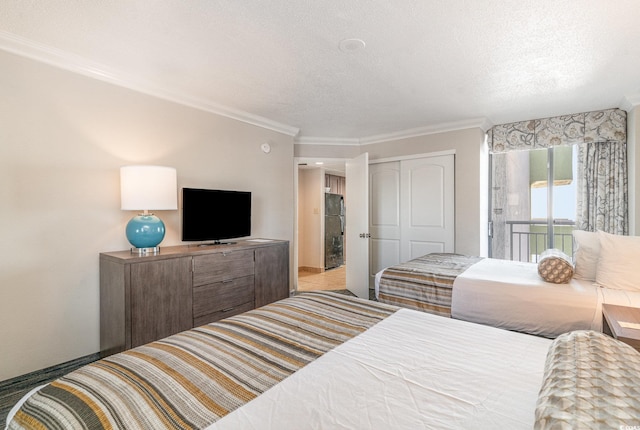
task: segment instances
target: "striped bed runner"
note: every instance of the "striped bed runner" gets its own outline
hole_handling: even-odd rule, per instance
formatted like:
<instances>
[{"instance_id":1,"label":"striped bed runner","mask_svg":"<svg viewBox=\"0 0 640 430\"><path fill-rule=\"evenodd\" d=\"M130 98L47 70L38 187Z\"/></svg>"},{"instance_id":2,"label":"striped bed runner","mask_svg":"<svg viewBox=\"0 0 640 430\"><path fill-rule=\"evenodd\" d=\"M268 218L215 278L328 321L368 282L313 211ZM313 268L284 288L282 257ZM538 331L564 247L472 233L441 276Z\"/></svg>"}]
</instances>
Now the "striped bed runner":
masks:
<instances>
[{"instance_id":1,"label":"striped bed runner","mask_svg":"<svg viewBox=\"0 0 640 430\"><path fill-rule=\"evenodd\" d=\"M254 398L329 350L359 334L396 311L395 307L328 292L312 292L279 301L252 311L174 335L164 339L111 356L83 367L43 387L23 404L9 425L8 429L144 429L169 428L188 429L205 427Z\"/></svg>"},{"instance_id":2,"label":"striped bed runner","mask_svg":"<svg viewBox=\"0 0 640 430\"><path fill-rule=\"evenodd\" d=\"M482 258L457 254L443 253L432 253L385 269L380 278L378 298L380 302L422 311L442 316L451 317L452 286L456 277Z\"/></svg>"}]
</instances>

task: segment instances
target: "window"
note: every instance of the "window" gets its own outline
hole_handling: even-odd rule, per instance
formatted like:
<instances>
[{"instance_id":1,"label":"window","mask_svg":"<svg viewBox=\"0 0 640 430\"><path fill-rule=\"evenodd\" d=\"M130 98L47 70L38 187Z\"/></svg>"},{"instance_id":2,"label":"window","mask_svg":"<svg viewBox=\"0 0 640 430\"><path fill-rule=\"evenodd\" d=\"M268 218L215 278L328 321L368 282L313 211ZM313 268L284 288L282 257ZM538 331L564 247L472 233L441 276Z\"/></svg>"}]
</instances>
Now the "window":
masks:
<instances>
[{"instance_id":1,"label":"window","mask_svg":"<svg viewBox=\"0 0 640 430\"><path fill-rule=\"evenodd\" d=\"M569 255L573 253L572 231L575 225L576 209L576 183L575 178L577 154L576 146L563 146L532 150L526 150L492 154L490 165L491 172L490 207L490 242L489 256L496 258L535 262L543 250L550 248L558 248Z\"/></svg>"},{"instance_id":2,"label":"window","mask_svg":"<svg viewBox=\"0 0 640 430\"><path fill-rule=\"evenodd\" d=\"M487 131L487 141L490 153L490 242L489 256L534 261L542 250L552 247L560 248L568 254L572 253L572 238L569 232L574 228L587 231L600 230L614 234L628 234L628 176L627 171L626 112L620 109L607 109L497 125ZM539 167L542 171L540 180L534 173ZM549 176L544 181L544 172Z\"/></svg>"}]
</instances>

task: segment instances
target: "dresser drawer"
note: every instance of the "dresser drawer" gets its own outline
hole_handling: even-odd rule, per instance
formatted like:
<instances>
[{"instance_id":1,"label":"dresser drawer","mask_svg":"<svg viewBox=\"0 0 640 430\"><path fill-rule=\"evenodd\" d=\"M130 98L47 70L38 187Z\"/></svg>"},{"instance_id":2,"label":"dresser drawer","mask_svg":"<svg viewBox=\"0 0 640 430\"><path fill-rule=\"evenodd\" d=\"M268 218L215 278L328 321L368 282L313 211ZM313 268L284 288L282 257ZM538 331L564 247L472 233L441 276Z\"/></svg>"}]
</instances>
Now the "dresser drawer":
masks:
<instances>
[{"instance_id":1,"label":"dresser drawer","mask_svg":"<svg viewBox=\"0 0 640 430\"><path fill-rule=\"evenodd\" d=\"M225 309L193 319L193 326L198 327L207 324L235 315L254 309L254 305L253 301L251 302L242 304L229 308Z\"/></svg>"},{"instance_id":2,"label":"dresser drawer","mask_svg":"<svg viewBox=\"0 0 640 430\"><path fill-rule=\"evenodd\" d=\"M228 280L254 274L254 250L240 250L242 251L224 252L195 256L193 258L193 286L195 287Z\"/></svg>"},{"instance_id":3,"label":"dresser drawer","mask_svg":"<svg viewBox=\"0 0 640 430\"><path fill-rule=\"evenodd\" d=\"M203 286L197 287L193 289L193 318L196 319L202 316L233 307L248 302L254 303L254 276L247 276L226 281L219 282Z\"/></svg>"}]
</instances>

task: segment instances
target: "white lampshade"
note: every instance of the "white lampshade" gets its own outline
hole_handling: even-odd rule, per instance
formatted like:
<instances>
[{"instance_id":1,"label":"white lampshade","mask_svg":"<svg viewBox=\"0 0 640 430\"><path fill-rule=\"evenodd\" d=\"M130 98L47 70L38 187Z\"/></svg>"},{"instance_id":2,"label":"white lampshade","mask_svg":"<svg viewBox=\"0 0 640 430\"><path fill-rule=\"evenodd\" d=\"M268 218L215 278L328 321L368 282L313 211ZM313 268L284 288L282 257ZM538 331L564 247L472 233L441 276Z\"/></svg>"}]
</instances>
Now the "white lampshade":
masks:
<instances>
[{"instance_id":1,"label":"white lampshade","mask_svg":"<svg viewBox=\"0 0 640 430\"><path fill-rule=\"evenodd\" d=\"M177 189L176 168L157 166L135 165L137 166L124 166L120 168L121 190L121 210L177 210Z\"/></svg>"}]
</instances>

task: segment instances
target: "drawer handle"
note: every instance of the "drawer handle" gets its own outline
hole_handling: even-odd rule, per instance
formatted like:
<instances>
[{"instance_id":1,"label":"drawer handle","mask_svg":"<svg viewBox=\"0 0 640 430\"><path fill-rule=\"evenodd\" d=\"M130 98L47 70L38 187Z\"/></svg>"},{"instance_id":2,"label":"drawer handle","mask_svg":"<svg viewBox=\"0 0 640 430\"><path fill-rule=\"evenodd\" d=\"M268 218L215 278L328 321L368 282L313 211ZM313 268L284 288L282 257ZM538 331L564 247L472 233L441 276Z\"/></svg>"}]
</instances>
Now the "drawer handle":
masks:
<instances>
[{"instance_id":1,"label":"drawer handle","mask_svg":"<svg viewBox=\"0 0 640 430\"><path fill-rule=\"evenodd\" d=\"M236 308L234 307L228 307L230 308L222 309L221 312L228 312Z\"/></svg>"},{"instance_id":2,"label":"drawer handle","mask_svg":"<svg viewBox=\"0 0 640 430\"><path fill-rule=\"evenodd\" d=\"M235 280L231 279L226 279L228 280L222 280L222 283L231 283Z\"/></svg>"}]
</instances>

